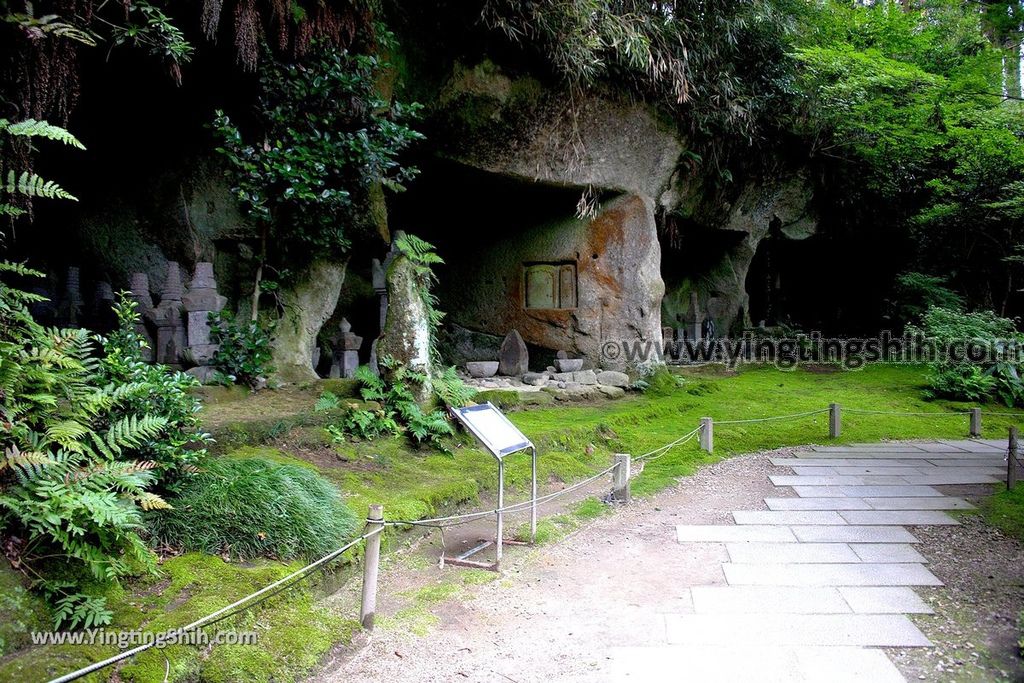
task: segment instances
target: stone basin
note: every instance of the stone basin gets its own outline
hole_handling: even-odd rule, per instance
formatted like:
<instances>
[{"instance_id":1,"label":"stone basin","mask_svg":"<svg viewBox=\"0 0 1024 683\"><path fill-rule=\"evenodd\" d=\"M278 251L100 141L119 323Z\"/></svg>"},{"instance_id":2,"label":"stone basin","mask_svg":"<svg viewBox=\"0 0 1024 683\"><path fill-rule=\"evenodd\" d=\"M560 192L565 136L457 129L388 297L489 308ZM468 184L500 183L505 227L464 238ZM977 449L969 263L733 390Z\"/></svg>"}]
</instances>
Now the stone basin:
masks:
<instances>
[{"instance_id":1,"label":"stone basin","mask_svg":"<svg viewBox=\"0 0 1024 683\"><path fill-rule=\"evenodd\" d=\"M471 361L466 363L466 368L472 378L485 378L495 376L498 370L499 365L499 361Z\"/></svg>"},{"instance_id":2,"label":"stone basin","mask_svg":"<svg viewBox=\"0 0 1024 683\"><path fill-rule=\"evenodd\" d=\"M583 365L584 359L555 359L555 365L559 372L573 372L581 370Z\"/></svg>"}]
</instances>

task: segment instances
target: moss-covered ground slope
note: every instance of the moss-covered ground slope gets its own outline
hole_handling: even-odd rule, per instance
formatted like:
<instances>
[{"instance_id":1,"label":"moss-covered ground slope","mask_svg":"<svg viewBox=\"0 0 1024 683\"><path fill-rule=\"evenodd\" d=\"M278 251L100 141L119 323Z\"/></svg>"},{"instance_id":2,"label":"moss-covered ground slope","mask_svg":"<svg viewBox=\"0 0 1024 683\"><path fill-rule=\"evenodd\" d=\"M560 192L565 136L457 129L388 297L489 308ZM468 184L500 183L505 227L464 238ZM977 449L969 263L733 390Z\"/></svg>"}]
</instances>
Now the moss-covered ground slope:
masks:
<instances>
[{"instance_id":1,"label":"moss-covered ground slope","mask_svg":"<svg viewBox=\"0 0 1024 683\"><path fill-rule=\"evenodd\" d=\"M967 436L967 417L950 414L971 407L966 404L923 401L923 369L910 366L874 366L854 373L823 368L785 372L770 368L750 368L736 374L713 370L688 371L680 387L603 403L521 407L510 418L539 446L542 481L550 485L581 478L608 465L616 451L638 455L656 448L695 428L703 415L722 420L757 418L825 408L833 400L848 408L898 412L928 412L927 416L844 414L842 442ZM412 449L404 439L335 444L324 429L338 414L314 412L315 401L324 387L341 396L353 396L353 386L336 381L251 395L235 390L206 390L204 420L218 441L214 457L261 456L314 468L339 485L355 514L365 515L367 504L381 502L389 519L410 519L473 506L496 486L494 460L465 437L453 443L454 455ZM306 583L218 627L259 631L258 646L175 647L151 651L116 669L93 676L92 680L161 681L166 670L171 681L286 681L302 679L336 644L346 642L354 630L357 605L319 599L352 575L344 562L334 574ZM143 578L108 592L117 628L159 630L179 626L229 603L288 573L298 565L270 560L242 564L192 552L164 560L159 576ZM26 647L25 633L41 624L38 602L19 592L15 599L0 599L0 646L8 652L0 661L0 680L44 680L114 653L116 649L97 645ZM723 425L715 428L716 457L790 445L827 442L827 414L792 421ZM691 442L647 464L632 487L636 495L652 494L711 459ZM529 475L528 458L512 456L507 467L508 482L521 498ZM1002 437L1014 418L993 416L984 418L985 437ZM559 517L541 529L555 537L569 522ZM14 574L2 567L0 579L12 583Z\"/></svg>"}]
</instances>

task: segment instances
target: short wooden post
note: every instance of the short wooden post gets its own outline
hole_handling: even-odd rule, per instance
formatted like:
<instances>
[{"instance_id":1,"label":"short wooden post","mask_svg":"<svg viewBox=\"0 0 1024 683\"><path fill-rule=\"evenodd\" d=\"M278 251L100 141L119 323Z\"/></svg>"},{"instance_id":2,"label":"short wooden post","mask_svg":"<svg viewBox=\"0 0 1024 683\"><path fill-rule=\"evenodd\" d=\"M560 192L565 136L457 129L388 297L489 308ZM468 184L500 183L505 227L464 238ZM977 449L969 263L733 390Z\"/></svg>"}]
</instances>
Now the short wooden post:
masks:
<instances>
[{"instance_id":1,"label":"short wooden post","mask_svg":"<svg viewBox=\"0 0 1024 683\"><path fill-rule=\"evenodd\" d=\"M709 453L713 453L713 434L714 426L712 417L702 417L700 421L701 428L700 435L700 445L701 449Z\"/></svg>"},{"instance_id":2,"label":"short wooden post","mask_svg":"<svg viewBox=\"0 0 1024 683\"><path fill-rule=\"evenodd\" d=\"M366 539L364 552L363 569L362 600L360 614L360 621L364 629L372 630L374 623L378 578L381 537L383 530L383 506L379 504L369 505L365 534L379 529L379 531Z\"/></svg>"},{"instance_id":3,"label":"short wooden post","mask_svg":"<svg viewBox=\"0 0 1024 683\"><path fill-rule=\"evenodd\" d=\"M1007 490L1013 490L1015 486L1017 477L1018 436L1018 428L1012 425L1009 429L1009 433L1007 459Z\"/></svg>"},{"instance_id":4,"label":"short wooden post","mask_svg":"<svg viewBox=\"0 0 1024 683\"><path fill-rule=\"evenodd\" d=\"M970 437L977 438L981 436L981 408L973 408L970 413Z\"/></svg>"},{"instance_id":5,"label":"short wooden post","mask_svg":"<svg viewBox=\"0 0 1024 683\"><path fill-rule=\"evenodd\" d=\"M841 433L841 408L839 404L835 403L831 403L829 407L829 436L834 439L839 437Z\"/></svg>"},{"instance_id":6,"label":"short wooden post","mask_svg":"<svg viewBox=\"0 0 1024 683\"><path fill-rule=\"evenodd\" d=\"M630 454L615 454L615 468L613 471L613 483L612 500L617 503L626 504L630 502L631 497L630 486L631 458Z\"/></svg>"}]
</instances>

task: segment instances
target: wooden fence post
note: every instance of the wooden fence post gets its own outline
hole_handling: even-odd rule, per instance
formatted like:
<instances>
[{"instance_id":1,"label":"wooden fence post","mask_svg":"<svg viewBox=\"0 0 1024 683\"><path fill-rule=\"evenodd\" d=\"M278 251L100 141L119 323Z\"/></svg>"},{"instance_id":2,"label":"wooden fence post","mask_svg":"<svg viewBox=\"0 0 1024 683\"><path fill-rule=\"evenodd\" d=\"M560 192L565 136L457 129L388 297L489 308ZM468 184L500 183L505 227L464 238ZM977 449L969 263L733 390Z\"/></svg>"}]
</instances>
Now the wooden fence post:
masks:
<instances>
[{"instance_id":1,"label":"wooden fence post","mask_svg":"<svg viewBox=\"0 0 1024 683\"><path fill-rule=\"evenodd\" d=\"M712 417L702 417L700 421L701 426L700 437L700 447L705 451L709 453L713 452L714 441L713 436L714 425Z\"/></svg>"},{"instance_id":2,"label":"wooden fence post","mask_svg":"<svg viewBox=\"0 0 1024 683\"><path fill-rule=\"evenodd\" d=\"M364 629L372 630L376 606L381 537L383 530L383 506L379 504L369 505L369 510L367 518L366 533L379 529L379 531L365 540L363 567L362 600L360 614L360 621Z\"/></svg>"},{"instance_id":3,"label":"wooden fence post","mask_svg":"<svg viewBox=\"0 0 1024 683\"><path fill-rule=\"evenodd\" d=\"M612 500L615 502L625 504L629 503L631 498L630 485L631 457L629 454L615 454L615 468L613 471L613 485Z\"/></svg>"},{"instance_id":4,"label":"wooden fence post","mask_svg":"<svg viewBox=\"0 0 1024 683\"><path fill-rule=\"evenodd\" d=\"M1015 486L1017 477L1018 434L1018 428L1014 426L1009 427L1009 434L1007 460L1007 490L1013 490Z\"/></svg>"},{"instance_id":5,"label":"wooden fence post","mask_svg":"<svg viewBox=\"0 0 1024 683\"><path fill-rule=\"evenodd\" d=\"M834 439L839 437L841 433L841 408L839 404L835 403L831 403L829 407L829 436Z\"/></svg>"},{"instance_id":6,"label":"wooden fence post","mask_svg":"<svg viewBox=\"0 0 1024 683\"><path fill-rule=\"evenodd\" d=\"M970 413L970 437L977 438L981 436L981 408L973 408Z\"/></svg>"}]
</instances>

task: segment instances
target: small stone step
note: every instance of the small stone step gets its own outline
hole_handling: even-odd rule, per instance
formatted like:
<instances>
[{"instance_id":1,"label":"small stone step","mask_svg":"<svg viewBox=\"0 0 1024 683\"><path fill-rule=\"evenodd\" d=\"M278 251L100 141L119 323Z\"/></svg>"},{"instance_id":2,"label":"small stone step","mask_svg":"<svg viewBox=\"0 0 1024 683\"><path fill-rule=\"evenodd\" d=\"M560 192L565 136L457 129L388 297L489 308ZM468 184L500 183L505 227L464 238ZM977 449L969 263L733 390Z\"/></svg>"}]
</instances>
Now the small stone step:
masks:
<instances>
[{"instance_id":1,"label":"small stone step","mask_svg":"<svg viewBox=\"0 0 1024 683\"><path fill-rule=\"evenodd\" d=\"M911 545L907 544L885 543L876 544L868 543L853 543L848 545L860 561L870 563L927 563L927 559L923 556Z\"/></svg>"},{"instance_id":2,"label":"small stone step","mask_svg":"<svg viewBox=\"0 0 1024 683\"><path fill-rule=\"evenodd\" d=\"M923 565L914 563L899 564L879 563L837 564L745 564L724 563L722 567L729 585L798 586L942 586L942 582Z\"/></svg>"},{"instance_id":3,"label":"small stone step","mask_svg":"<svg viewBox=\"0 0 1024 683\"><path fill-rule=\"evenodd\" d=\"M752 543L728 543L727 547L732 563L782 564L791 563L855 563L863 561L848 544L838 543L772 543L754 542Z\"/></svg>"},{"instance_id":4,"label":"small stone step","mask_svg":"<svg viewBox=\"0 0 1024 683\"><path fill-rule=\"evenodd\" d=\"M906 498L894 497L877 497L861 499L867 505L876 510L936 510L959 509L970 510L976 507L961 498L944 497L926 497Z\"/></svg>"},{"instance_id":5,"label":"small stone step","mask_svg":"<svg viewBox=\"0 0 1024 683\"><path fill-rule=\"evenodd\" d=\"M872 497L943 497L942 493L933 487L918 485L902 485L898 486L837 486L826 487L818 486L793 486L793 490L801 497L857 497L861 498Z\"/></svg>"},{"instance_id":6,"label":"small stone step","mask_svg":"<svg viewBox=\"0 0 1024 683\"><path fill-rule=\"evenodd\" d=\"M917 613L924 614L932 614L933 610L910 587L880 587L858 586L845 586L836 588L854 612L863 613L886 614L886 613L907 614Z\"/></svg>"},{"instance_id":7,"label":"small stone step","mask_svg":"<svg viewBox=\"0 0 1024 683\"><path fill-rule=\"evenodd\" d=\"M757 542L794 542L798 540L787 526L742 525L680 525L676 527L678 542L742 542L746 541Z\"/></svg>"},{"instance_id":8,"label":"small stone step","mask_svg":"<svg viewBox=\"0 0 1024 683\"><path fill-rule=\"evenodd\" d=\"M845 614L835 615L783 615L761 614L739 615L693 614L689 615L666 615L667 639L670 644L709 645L757 644L762 645L849 645L879 647L926 647L932 644L906 616Z\"/></svg>"},{"instance_id":9,"label":"small stone step","mask_svg":"<svg viewBox=\"0 0 1024 683\"><path fill-rule=\"evenodd\" d=\"M908 484L917 485L952 485L975 484L990 484L999 483L1000 479L987 475L981 475L959 474L951 470L950 472L931 475L915 475L902 477Z\"/></svg>"},{"instance_id":10,"label":"small stone step","mask_svg":"<svg viewBox=\"0 0 1024 683\"><path fill-rule=\"evenodd\" d=\"M783 614L839 614L852 613L852 609L836 587L748 586L730 586L696 586L690 589L695 613L732 614L770 613Z\"/></svg>"},{"instance_id":11,"label":"small stone step","mask_svg":"<svg viewBox=\"0 0 1024 683\"><path fill-rule=\"evenodd\" d=\"M960 525L957 521L942 511L926 511L910 510L888 511L874 510L870 511L844 511L836 513L852 525Z\"/></svg>"},{"instance_id":12,"label":"small stone step","mask_svg":"<svg viewBox=\"0 0 1024 683\"><path fill-rule=\"evenodd\" d=\"M814 476L800 475L769 475L769 478L775 486L859 486L868 485L891 486L905 485L909 483L925 483L923 482L910 482L908 477L880 476L873 475L853 476L825 475ZM925 475L914 475L919 477Z\"/></svg>"},{"instance_id":13,"label":"small stone step","mask_svg":"<svg viewBox=\"0 0 1024 683\"><path fill-rule=\"evenodd\" d=\"M839 526L812 525L788 527L800 542L851 543L919 543L918 539L905 529L897 526L863 526L857 525ZM783 527L766 527L770 528L785 528Z\"/></svg>"},{"instance_id":14,"label":"small stone step","mask_svg":"<svg viewBox=\"0 0 1024 683\"><path fill-rule=\"evenodd\" d=\"M797 498L765 498L764 501L770 510L868 510L873 509L864 500L857 498L834 497L830 498Z\"/></svg>"},{"instance_id":15,"label":"small stone step","mask_svg":"<svg viewBox=\"0 0 1024 683\"><path fill-rule=\"evenodd\" d=\"M696 646L680 645L652 647L622 647L608 649L608 672L598 671L582 680L604 680L649 683L679 683L684 680L705 683L805 683L816 682L841 683L903 683L904 679L882 650L853 647L766 647L747 643L740 645L713 646L703 645Z\"/></svg>"},{"instance_id":16,"label":"small stone step","mask_svg":"<svg viewBox=\"0 0 1024 683\"><path fill-rule=\"evenodd\" d=\"M772 511L736 511L732 513L737 524L746 525L761 524L765 525L820 524L835 524L844 525L848 523L835 511Z\"/></svg>"}]
</instances>

